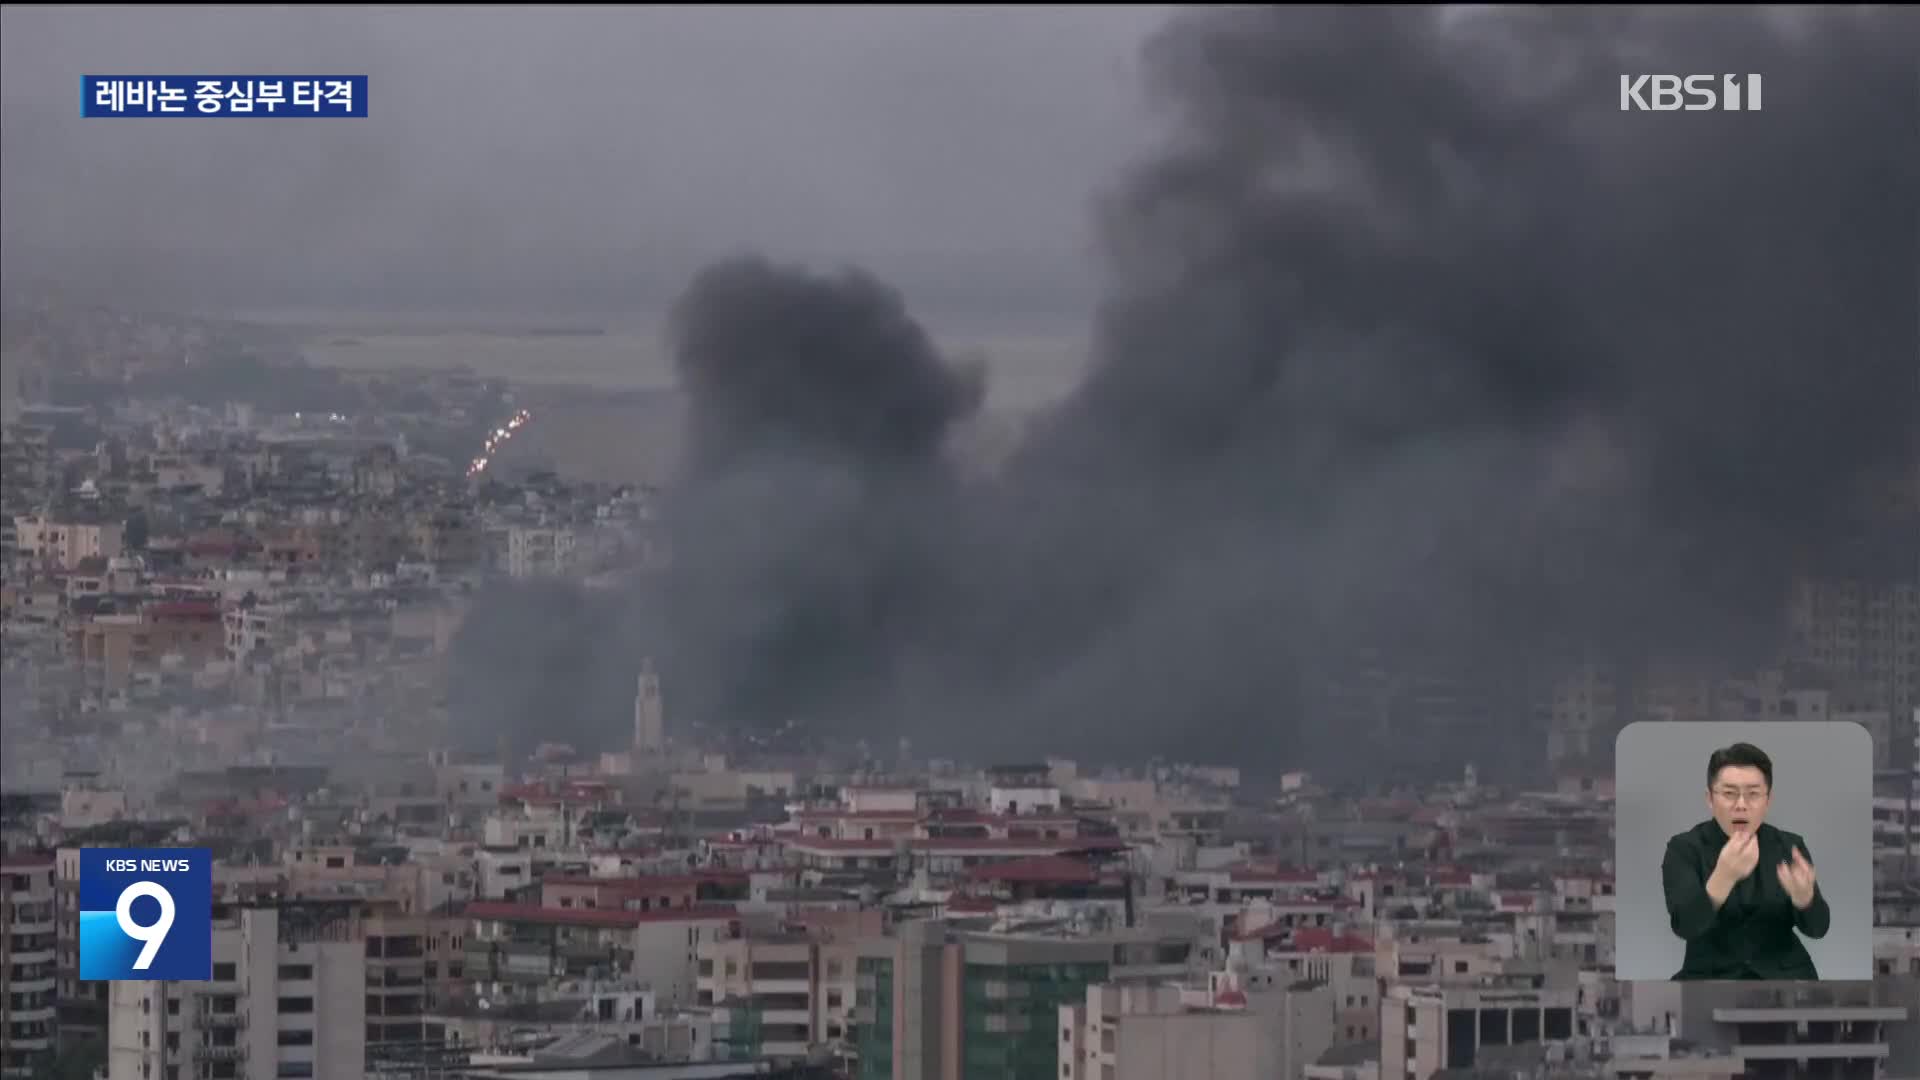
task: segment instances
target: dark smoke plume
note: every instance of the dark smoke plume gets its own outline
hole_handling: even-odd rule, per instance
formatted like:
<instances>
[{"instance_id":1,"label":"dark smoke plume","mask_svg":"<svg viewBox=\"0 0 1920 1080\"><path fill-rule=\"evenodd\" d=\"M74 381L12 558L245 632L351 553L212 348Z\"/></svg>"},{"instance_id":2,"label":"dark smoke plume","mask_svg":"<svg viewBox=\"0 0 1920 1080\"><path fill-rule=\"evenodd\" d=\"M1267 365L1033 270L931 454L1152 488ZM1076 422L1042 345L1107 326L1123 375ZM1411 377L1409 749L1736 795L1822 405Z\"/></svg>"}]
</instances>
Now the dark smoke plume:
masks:
<instances>
[{"instance_id":1,"label":"dark smoke plume","mask_svg":"<svg viewBox=\"0 0 1920 1080\"><path fill-rule=\"evenodd\" d=\"M950 431L979 407L983 386L978 370L951 366L907 314L901 296L861 272L827 278L749 258L717 265L698 276L675 310L672 325L678 368L690 400L684 477L669 505L676 569L664 596L673 643L664 668L682 690L675 704L726 729L743 715L824 735L861 722L892 692L893 672L928 624L931 582L940 565L931 546L952 491L941 451Z\"/></svg>"},{"instance_id":2,"label":"dark smoke plume","mask_svg":"<svg viewBox=\"0 0 1920 1080\"><path fill-rule=\"evenodd\" d=\"M832 281L752 262L719 267L695 282L681 313L678 347L695 420L680 506L671 617L677 702L706 725L765 729L797 721L968 754L1150 755L1363 767L1538 761L1541 737L1527 710L1538 665L1594 652L1747 664L1769 656L1785 584L1868 541L1912 561L1912 540L1856 513L1859 485L1914 458L1920 398L1920 37L1912 10L1450 11L1398 8L1220 10L1178 19L1149 47L1150 70L1175 124L1169 145L1100 202L1111 281L1091 376L992 481L959 488L939 448L977 399L977 387L948 371L887 289L858 275ZM1763 112L1621 111L1617 76L1639 72L1763 73ZM1375 665L1397 672L1409 701L1451 714L1406 726L1433 736L1371 745L1343 711Z\"/></svg>"}]
</instances>

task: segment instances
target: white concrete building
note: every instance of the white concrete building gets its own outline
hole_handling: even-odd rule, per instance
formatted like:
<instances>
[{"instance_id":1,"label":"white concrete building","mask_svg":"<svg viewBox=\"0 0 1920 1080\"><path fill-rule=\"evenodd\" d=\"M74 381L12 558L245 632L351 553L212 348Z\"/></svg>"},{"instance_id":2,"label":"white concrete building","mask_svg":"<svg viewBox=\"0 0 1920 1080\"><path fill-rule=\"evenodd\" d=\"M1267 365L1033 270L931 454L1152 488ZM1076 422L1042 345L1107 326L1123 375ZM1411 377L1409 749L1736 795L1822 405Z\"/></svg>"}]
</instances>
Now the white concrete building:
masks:
<instances>
[{"instance_id":1,"label":"white concrete building","mask_svg":"<svg viewBox=\"0 0 1920 1080\"><path fill-rule=\"evenodd\" d=\"M1483 1050L1540 1042L1564 1043L1583 1033L1576 1029L1578 988L1503 987L1490 982L1484 985L1391 985L1382 1004L1380 1077L1426 1077L1441 1069L1473 1067Z\"/></svg>"},{"instance_id":2,"label":"white concrete building","mask_svg":"<svg viewBox=\"0 0 1920 1080\"><path fill-rule=\"evenodd\" d=\"M520 579L565 575L574 568L578 543L575 530L565 527L534 527L516 526L509 529L507 535L507 567L510 577Z\"/></svg>"},{"instance_id":3,"label":"white concrete building","mask_svg":"<svg viewBox=\"0 0 1920 1080\"><path fill-rule=\"evenodd\" d=\"M1276 1071L1275 1047L1261 1015L1241 1009L1194 1007L1176 986L1102 984L1088 987L1085 1003L1060 1007L1061 1080L1259 1080L1284 1074Z\"/></svg>"},{"instance_id":4,"label":"white concrete building","mask_svg":"<svg viewBox=\"0 0 1920 1080\"><path fill-rule=\"evenodd\" d=\"M293 902L275 906L232 909L214 922L214 979L209 982L114 982L110 990L108 1080L169 1080L198 1076L213 1080L359 1080L366 1072L365 1022L366 974L365 945L354 917L358 902Z\"/></svg>"},{"instance_id":5,"label":"white concrete building","mask_svg":"<svg viewBox=\"0 0 1920 1080\"><path fill-rule=\"evenodd\" d=\"M0 1077L30 1077L54 1047L56 1014L57 956L55 861L52 855L15 855L0 859Z\"/></svg>"}]
</instances>

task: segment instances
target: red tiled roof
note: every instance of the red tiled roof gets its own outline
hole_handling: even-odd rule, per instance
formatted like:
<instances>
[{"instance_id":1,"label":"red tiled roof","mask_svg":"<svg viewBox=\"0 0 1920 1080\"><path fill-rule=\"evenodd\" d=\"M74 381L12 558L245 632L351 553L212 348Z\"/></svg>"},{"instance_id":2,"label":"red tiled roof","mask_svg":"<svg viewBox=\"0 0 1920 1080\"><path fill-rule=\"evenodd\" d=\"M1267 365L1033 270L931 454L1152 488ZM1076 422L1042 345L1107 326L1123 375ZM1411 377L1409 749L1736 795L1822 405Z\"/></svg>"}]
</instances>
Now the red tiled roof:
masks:
<instances>
[{"instance_id":1,"label":"red tiled roof","mask_svg":"<svg viewBox=\"0 0 1920 1080\"><path fill-rule=\"evenodd\" d=\"M1296 930L1291 943L1295 951L1311 953L1327 952L1332 953L1372 952L1375 944L1367 937L1351 934L1337 934L1330 928L1310 927Z\"/></svg>"},{"instance_id":2,"label":"red tiled roof","mask_svg":"<svg viewBox=\"0 0 1920 1080\"><path fill-rule=\"evenodd\" d=\"M1233 1008L1245 1007L1248 1003L1248 997L1240 990L1227 989L1219 992L1213 1000L1216 1007Z\"/></svg>"},{"instance_id":3,"label":"red tiled roof","mask_svg":"<svg viewBox=\"0 0 1920 1080\"><path fill-rule=\"evenodd\" d=\"M636 927L646 923L732 919L738 914L731 905L644 912L604 909L561 908L493 901L477 901L467 905L463 912L464 917L477 920L555 924L617 928Z\"/></svg>"}]
</instances>

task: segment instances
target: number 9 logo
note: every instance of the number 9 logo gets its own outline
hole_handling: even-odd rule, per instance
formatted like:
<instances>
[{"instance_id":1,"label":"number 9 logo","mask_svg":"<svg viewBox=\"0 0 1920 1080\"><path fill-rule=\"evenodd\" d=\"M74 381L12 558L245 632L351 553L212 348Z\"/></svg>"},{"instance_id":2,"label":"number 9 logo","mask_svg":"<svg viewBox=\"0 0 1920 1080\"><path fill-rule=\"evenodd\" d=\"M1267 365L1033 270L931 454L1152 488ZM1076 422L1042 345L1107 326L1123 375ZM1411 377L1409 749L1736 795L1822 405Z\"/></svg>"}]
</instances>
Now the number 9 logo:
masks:
<instances>
[{"instance_id":1,"label":"number 9 logo","mask_svg":"<svg viewBox=\"0 0 1920 1080\"><path fill-rule=\"evenodd\" d=\"M146 943L131 968L141 971L148 969L167 936L175 917L175 904L170 892L161 884L151 881L140 881L129 885L120 893L115 906L115 916L119 928L129 939ZM153 924L142 925L134 921L131 915L133 901L142 897L151 897L158 902L160 910L159 916Z\"/></svg>"}]
</instances>

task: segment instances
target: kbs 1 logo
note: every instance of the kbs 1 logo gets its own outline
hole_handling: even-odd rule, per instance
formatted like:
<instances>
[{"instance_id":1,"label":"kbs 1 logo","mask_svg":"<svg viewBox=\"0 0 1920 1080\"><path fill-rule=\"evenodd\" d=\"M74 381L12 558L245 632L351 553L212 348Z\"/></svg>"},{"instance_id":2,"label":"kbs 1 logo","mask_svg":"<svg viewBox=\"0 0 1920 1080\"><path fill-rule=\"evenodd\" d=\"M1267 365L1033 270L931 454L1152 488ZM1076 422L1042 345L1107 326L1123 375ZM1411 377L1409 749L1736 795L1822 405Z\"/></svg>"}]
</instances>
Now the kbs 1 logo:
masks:
<instances>
[{"instance_id":1,"label":"kbs 1 logo","mask_svg":"<svg viewBox=\"0 0 1920 1080\"><path fill-rule=\"evenodd\" d=\"M211 852L207 849L86 849L80 851L79 894L79 977L83 980L210 980L212 972L212 907Z\"/></svg>"},{"instance_id":2,"label":"kbs 1 logo","mask_svg":"<svg viewBox=\"0 0 1920 1080\"><path fill-rule=\"evenodd\" d=\"M1622 75L1620 79L1620 111L1762 111L1762 78L1760 74L1714 76L1708 75Z\"/></svg>"}]
</instances>

